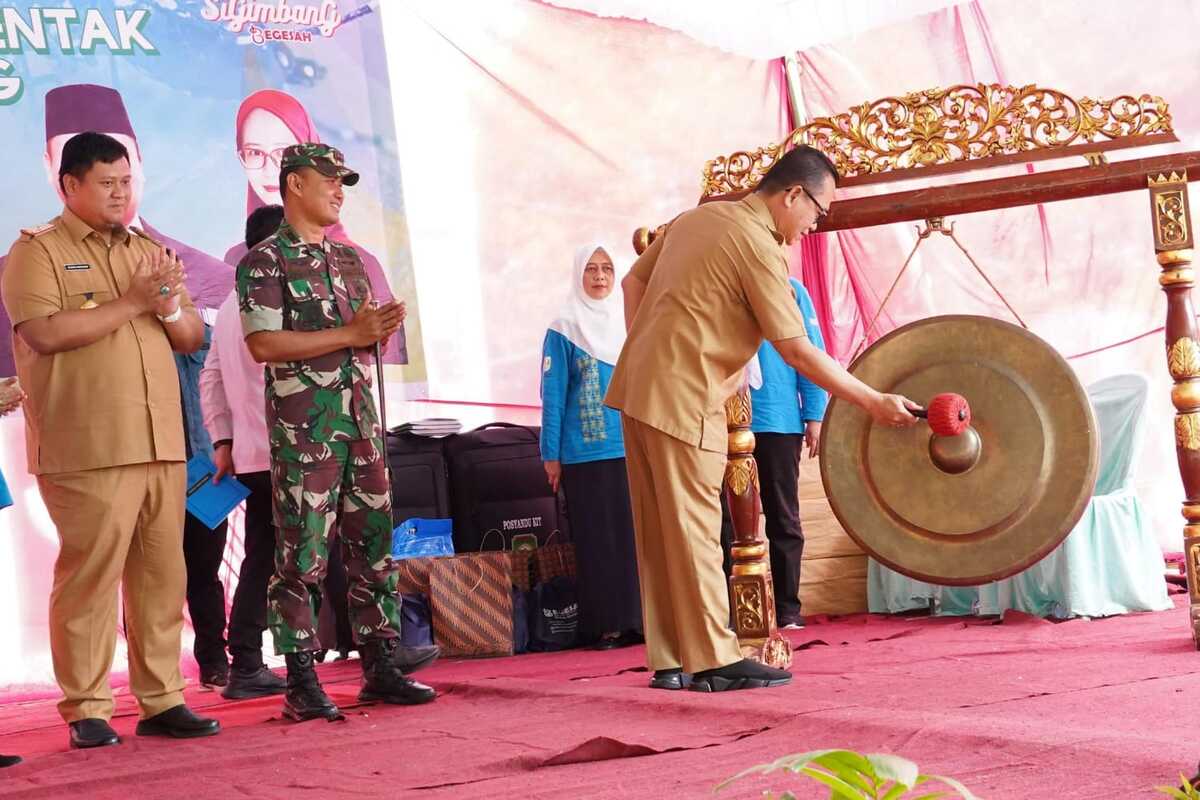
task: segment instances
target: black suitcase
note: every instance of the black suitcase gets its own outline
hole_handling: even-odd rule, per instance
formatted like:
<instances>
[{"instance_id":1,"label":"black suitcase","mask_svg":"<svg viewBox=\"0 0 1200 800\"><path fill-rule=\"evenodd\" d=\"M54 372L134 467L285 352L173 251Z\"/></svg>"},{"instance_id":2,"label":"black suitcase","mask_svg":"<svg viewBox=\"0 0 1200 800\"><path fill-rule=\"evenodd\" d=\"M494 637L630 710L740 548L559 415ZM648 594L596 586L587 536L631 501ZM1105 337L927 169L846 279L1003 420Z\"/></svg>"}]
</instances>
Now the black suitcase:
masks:
<instances>
[{"instance_id":1,"label":"black suitcase","mask_svg":"<svg viewBox=\"0 0 1200 800\"><path fill-rule=\"evenodd\" d=\"M444 452L445 440L389 432L387 439L387 452L391 472L392 518L394 525L411 518L445 519L451 516L447 465Z\"/></svg>"},{"instance_id":2,"label":"black suitcase","mask_svg":"<svg viewBox=\"0 0 1200 800\"><path fill-rule=\"evenodd\" d=\"M569 531L562 497L552 492L545 473L539 447L540 429L497 422L450 438L445 449L450 474L454 545L457 553L511 548L514 535L534 534L540 547L556 532L554 543L569 541Z\"/></svg>"}]
</instances>

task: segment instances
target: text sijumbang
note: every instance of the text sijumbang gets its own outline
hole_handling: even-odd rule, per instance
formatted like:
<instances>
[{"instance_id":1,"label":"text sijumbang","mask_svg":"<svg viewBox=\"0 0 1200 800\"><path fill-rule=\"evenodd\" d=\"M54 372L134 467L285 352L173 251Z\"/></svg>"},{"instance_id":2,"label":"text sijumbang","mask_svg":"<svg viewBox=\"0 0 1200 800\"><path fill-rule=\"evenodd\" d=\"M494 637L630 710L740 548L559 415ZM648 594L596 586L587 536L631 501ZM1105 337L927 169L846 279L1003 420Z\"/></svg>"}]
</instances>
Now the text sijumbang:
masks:
<instances>
[{"instance_id":1,"label":"text sijumbang","mask_svg":"<svg viewBox=\"0 0 1200 800\"><path fill-rule=\"evenodd\" d=\"M259 25L289 25L316 28L324 37L330 37L343 22L336 0L325 0L319 4L291 3L286 0L267 2L263 0L204 0L204 7L201 11L202 18L211 22L220 22L236 33L255 23Z\"/></svg>"}]
</instances>

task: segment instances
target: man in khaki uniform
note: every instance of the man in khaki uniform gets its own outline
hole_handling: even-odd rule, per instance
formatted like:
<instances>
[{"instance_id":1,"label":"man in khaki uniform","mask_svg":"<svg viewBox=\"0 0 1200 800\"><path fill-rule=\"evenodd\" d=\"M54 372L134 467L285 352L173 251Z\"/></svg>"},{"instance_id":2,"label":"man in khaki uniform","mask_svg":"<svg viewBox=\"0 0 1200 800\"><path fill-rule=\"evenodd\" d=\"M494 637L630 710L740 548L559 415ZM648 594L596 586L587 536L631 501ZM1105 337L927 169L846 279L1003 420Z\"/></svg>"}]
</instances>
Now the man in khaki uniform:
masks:
<instances>
[{"instance_id":1,"label":"man in khaki uniform","mask_svg":"<svg viewBox=\"0 0 1200 800\"><path fill-rule=\"evenodd\" d=\"M123 584L131 691L141 707L138 735L201 736L219 732L217 721L196 717L183 703L179 658L185 584L182 539L186 476L179 385L171 351L193 352L202 344L202 325L183 286L184 274L179 260L139 230L123 227L131 181L128 151L112 137L86 131L64 146L59 174L66 206L59 218L22 234L10 250L0 289L14 328L14 353L20 382L28 395L25 405L28 469L34 475L61 542L50 602L51 649L56 678L65 696L58 709L69 726L72 747L97 747L120 742L108 722L114 710L108 679L116 642L118 583Z\"/></svg>"},{"instance_id":2,"label":"man in khaki uniform","mask_svg":"<svg viewBox=\"0 0 1200 800\"><path fill-rule=\"evenodd\" d=\"M791 674L742 658L736 637L729 627L728 595L722 568L720 495L728 448L724 401L738 389L743 369L765 339L770 341L789 365L835 395L864 408L881 424L901 426L916 423L906 407L917 407L899 396L881 394L857 380L807 340L805 327L791 291L783 247L814 228L832 200L837 174L832 162L816 150L802 146L787 153L764 177L757 191L740 201L712 202L681 214L638 260L623 283L629 334L611 381L605 403L622 411L642 590L648 660L655 688L682 689L690 672L693 691L715 691L783 685Z\"/></svg>"}]
</instances>

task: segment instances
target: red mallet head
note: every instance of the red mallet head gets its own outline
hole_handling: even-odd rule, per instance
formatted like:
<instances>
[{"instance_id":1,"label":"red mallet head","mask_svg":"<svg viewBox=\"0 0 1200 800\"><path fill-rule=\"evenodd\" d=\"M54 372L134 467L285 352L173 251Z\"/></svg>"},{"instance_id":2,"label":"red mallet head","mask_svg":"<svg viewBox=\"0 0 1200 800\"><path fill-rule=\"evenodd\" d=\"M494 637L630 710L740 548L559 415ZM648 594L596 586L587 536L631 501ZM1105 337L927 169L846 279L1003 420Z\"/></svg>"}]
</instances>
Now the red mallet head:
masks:
<instances>
[{"instance_id":1,"label":"red mallet head","mask_svg":"<svg viewBox=\"0 0 1200 800\"><path fill-rule=\"evenodd\" d=\"M932 432L938 436L956 436L964 432L971 423L971 411L966 399L960 395L951 393L943 393L936 396L930 401L927 412L928 423Z\"/></svg>"}]
</instances>

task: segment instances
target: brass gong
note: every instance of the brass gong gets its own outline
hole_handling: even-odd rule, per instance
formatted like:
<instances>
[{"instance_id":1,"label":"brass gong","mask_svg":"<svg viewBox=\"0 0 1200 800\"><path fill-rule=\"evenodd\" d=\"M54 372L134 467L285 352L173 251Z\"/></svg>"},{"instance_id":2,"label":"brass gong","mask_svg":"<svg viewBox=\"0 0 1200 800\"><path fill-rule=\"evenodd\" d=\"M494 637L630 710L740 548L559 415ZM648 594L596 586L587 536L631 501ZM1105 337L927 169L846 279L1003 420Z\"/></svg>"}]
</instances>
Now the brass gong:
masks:
<instances>
[{"instance_id":1,"label":"brass gong","mask_svg":"<svg viewBox=\"0 0 1200 800\"><path fill-rule=\"evenodd\" d=\"M1098 465L1098 432L1088 397L1067 362L1045 342L1023 328L991 318L956 315L930 318L901 327L876 342L851 365L852 374L882 392L901 394L922 405L941 392L961 395L970 406L970 427L956 437L936 437L926 422L900 429L875 425L868 413L846 402L832 399L825 418L820 460L822 479L831 508L846 531L872 558L912 578L942 585L974 585L1010 577L1042 559L1064 539L1083 513L1094 488Z\"/></svg>"}]
</instances>

